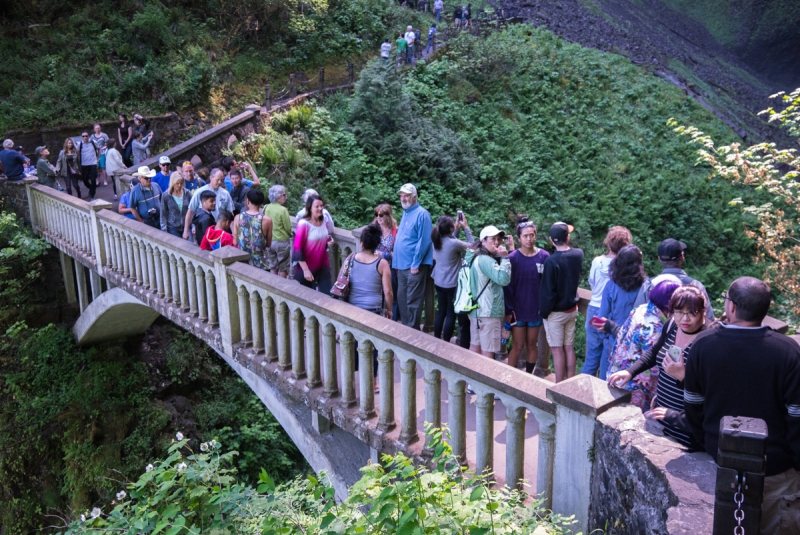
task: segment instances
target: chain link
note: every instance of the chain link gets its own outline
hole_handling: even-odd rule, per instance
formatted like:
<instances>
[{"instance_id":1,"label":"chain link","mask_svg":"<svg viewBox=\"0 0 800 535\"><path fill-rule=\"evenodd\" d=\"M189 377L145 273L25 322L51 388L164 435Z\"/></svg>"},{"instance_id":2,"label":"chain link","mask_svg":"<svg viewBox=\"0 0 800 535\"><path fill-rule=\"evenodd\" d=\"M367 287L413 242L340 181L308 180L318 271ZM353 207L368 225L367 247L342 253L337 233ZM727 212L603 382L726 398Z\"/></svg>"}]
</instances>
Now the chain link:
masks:
<instances>
[{"instance_id":1,"label":"chain link","mask_svg":"<svg viewBox=\"0 0 800 535\"><path fill-rule=\"evenodd\" d=\"M737 474L737 478L738 486L737 491L734 496L734 501L737 505L737 508L734 512L734 518L737 522L737 526L734 527L734 535L745 535L745 531L741 524L745 517L744 511L742 509L742 505L744 501L742 490L743 484L746 488L746 474L742 474L741 477Z\"/></svg>"}]
</instances>

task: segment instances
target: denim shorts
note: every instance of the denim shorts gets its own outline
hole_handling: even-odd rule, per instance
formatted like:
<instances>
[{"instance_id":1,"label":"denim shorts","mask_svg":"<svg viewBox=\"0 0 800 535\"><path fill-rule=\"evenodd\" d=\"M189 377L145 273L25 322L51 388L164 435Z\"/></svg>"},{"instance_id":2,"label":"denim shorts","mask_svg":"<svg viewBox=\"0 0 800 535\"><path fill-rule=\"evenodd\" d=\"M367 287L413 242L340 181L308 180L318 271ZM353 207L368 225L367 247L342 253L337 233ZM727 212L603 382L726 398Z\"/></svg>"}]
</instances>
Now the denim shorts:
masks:
<instances>
[{"instance_id":1,"label":"denim shorts","mask_svg":"<svg viewBox=\"0 0 800 535\"><path fill-rule=\"evenodd\" d=\"M525 322L517 321L515 325L513 326L518 327L539 327L543 325L543 322L544 321L540 320L536 322Z\"/></svg>"}]
</instances>

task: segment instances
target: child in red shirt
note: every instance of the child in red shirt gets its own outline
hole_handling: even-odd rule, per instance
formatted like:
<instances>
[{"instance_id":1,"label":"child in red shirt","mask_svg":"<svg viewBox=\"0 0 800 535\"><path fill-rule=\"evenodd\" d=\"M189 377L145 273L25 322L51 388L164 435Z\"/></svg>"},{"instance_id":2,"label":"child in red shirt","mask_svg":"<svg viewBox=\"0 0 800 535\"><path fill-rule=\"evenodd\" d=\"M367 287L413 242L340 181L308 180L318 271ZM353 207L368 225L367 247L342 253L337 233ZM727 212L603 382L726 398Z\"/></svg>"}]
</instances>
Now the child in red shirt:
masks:
<instances>
[{"instance_id":1,"label":"child in red shirt","mask_svg":"<svg viewBox=\"0 0 800 535\"><path fill-rule=\"evenodd\" d=\"M220 210L214 227L209 227L203 237L200 245L202 250L213 251L225 246L236 246L230 231L231 224L233 220L233 214L226 210Z\"/></svg>"}]
</instances>

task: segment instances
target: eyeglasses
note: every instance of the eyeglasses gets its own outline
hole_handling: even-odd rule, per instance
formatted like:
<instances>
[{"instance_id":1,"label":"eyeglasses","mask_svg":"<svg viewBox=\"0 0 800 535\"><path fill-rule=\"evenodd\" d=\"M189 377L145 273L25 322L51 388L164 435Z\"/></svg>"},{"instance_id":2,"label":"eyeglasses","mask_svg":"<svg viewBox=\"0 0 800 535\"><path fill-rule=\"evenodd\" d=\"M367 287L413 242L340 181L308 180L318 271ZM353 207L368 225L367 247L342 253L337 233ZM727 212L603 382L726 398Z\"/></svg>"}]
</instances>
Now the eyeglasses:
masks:
<instances>
[{"instance_id":1,"label":"eyeglasses","mask_svg":"<svg viewBox=\"0 0 800 535\"><path fill-rule=\"evenodd\" d=\"M674 310L673 314L675 318L686 317L693 319L697 317L700 313L700 311L682 310Z\"/></svg>"},{"instance_id":2,"label":"eyeglasses","mask_svg":"<svg viewBox=\"0 0 800 535\"><path fill-rule=\"evenodd\" d=\"M534 230L536 229L536 224L532 221L528 221L518 224L517 227L519 229L531 227L535 229Z\"/></svg>"},{"instance_id":3,"label":"eyeglasses","mask_svg":"<svg viewBox=\"0 0 800 535\"><path fill-rule=\"evenodd\" d=\"M721 293L721 297L725 300L731 301L734 305L738 306L738 305L733 299L729 297L727 291Z\"/></svg>"},{"instance_id":4,"label":"eyeglasses","mask_svg":"<svg viewBox=\"0 0 800 535\"><path fill-rule=\"evenodd\" d=\"M88 134L82 134L81 136L82 138L89 137Z\"/></svg>"}]
</instances>

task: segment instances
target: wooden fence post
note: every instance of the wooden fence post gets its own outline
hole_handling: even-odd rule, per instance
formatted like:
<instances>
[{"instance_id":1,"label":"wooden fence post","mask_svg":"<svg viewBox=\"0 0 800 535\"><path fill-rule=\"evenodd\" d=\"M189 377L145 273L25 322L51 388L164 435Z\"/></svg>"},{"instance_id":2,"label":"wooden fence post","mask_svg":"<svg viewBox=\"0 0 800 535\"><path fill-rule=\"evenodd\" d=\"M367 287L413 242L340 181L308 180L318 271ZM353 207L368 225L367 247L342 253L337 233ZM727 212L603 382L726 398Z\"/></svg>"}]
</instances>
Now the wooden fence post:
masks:
<instances>
[{"instance_id":1,"label":"wooden fence post","mask_svg":"<svg viewBox=\"0 0 800 535\"><path fill-rule=\"evenodd\" d=\"M319 91L323 91L325 87L324 82L324 67L319 68Z\"/></svg>"},{"instance_id":2,"label":"wooden fence post","mask_svg":"<svg viewBox=\"0 0 800 535\"><path fill-rule=\"evenodd\" d=\"M354 67L353 63L348 63L347 67L348 77L348 82L351 86L354 82Z\"/></svg>"},{"instance_id":3,"label":"wooden fence post","mask_svg":"<svg viewBox=\"0 0 800 535\"><path fill-rule=\"evenodd\" d=\"M296 96L296 83L295 74L290 74L289 77L289 82L290 86L288 95L290 99Z\"/></svg>"},{"instance_id":4,"label":"wooden fence post","mask_svg":"<svg viewBox=\"0 0 800 535\"><path fill-rule=\"evenodd\" d=\"M267 111L268 113L271 107L271 88L270 84L266 84L265 87L265 107Z\"/></svg>"}]
</instances>

